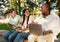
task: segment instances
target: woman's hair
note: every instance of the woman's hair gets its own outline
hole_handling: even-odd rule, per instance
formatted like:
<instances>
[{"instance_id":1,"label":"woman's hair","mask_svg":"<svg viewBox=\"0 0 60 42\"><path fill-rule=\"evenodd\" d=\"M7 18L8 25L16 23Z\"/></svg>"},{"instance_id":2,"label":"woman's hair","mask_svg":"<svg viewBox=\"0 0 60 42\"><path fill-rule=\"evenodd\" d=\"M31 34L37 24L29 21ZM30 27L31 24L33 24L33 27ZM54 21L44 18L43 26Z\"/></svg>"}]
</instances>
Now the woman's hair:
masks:
<instances>
[{"instance_id":1,"label":"woman's hair","mask_svg":"<svg viewBox=\"0 0 60 42\"><path fill-rule=\"evenodd\" d=\"M24 9L23 12L23 19L22 26L25 20L25 11L28 10L29 12L29 9ZM30 15L29 15L27 20L27 24L28 24L29 18Z\"/></svg>"},{"instance_id":2,"label":"woman's hair","mask_svg":"<svg viewBox=\"0 0 60 42\"><path fill-rule=\"evenodd\" d=\"M12 9L9 9L9 13L11 13L16 10L14 8L10 8Z\"/></svg>"}]
</instances>

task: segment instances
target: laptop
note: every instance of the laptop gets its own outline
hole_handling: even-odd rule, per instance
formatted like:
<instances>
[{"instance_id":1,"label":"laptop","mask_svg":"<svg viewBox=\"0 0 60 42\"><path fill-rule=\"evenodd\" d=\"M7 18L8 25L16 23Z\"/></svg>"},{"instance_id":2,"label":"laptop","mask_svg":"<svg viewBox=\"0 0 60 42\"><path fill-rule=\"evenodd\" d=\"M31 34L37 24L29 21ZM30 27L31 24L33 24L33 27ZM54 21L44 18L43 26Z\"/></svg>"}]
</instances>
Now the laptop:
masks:
<instances>
[{"instance_id":1,"label":"laptop","mask_svg":"<svg viewBox=\"0 0 60 42\"><path fill-rule=\"evenodd\" d=\"M39 36L43 34L42 29L42 25L40 24L29 24L29 29L30 33L35 35Z\"/></svg>"}]
</instances>

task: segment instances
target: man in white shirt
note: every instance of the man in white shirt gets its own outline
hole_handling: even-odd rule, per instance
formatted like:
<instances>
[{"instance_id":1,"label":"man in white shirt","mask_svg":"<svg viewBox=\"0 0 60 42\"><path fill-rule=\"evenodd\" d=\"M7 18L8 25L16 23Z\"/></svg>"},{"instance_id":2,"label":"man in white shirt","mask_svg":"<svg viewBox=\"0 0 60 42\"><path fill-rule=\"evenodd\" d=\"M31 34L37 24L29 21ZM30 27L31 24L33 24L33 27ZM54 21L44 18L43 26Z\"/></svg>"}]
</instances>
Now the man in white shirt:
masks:
<instances>
[{"instance_id":1,"label":"man in white shirt","mask_svg":"<svg viewBox=\"0 0 60 42\"><path fill-rule=\"evenodd\" d=\"M50 6L47 4L43 4L42 7L42 17L40 17L33 21L35 22L42 25L43 35L41 36L39 36L32 34L29 35L28 40L30 42L35 42L36 39L37 41L38 42L54 42L54 38L55 39L57 34L59 31L58 27L59 29L59 17L55 14L51 14L50 11Z\"/></svg>"}]
</instances>

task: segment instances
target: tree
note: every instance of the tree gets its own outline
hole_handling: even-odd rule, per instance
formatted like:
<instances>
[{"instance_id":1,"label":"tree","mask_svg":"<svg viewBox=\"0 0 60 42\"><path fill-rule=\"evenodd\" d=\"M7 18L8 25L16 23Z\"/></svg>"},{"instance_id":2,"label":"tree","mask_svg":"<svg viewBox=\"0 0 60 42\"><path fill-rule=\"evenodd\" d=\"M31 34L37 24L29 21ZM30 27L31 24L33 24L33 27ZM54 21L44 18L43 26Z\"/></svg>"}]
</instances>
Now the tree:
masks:
<instances>
[{"instance_id":1,"label":"tree","mask_svg":"<svg viewBox=\"0 0 60 42\"><path fill-rule=\"evenodd\" d=\"M9 8L14 8L17 12L18 14L18 5L17 0L9 0L9 4L8 2Z\"/></svg>"}]
</instances>

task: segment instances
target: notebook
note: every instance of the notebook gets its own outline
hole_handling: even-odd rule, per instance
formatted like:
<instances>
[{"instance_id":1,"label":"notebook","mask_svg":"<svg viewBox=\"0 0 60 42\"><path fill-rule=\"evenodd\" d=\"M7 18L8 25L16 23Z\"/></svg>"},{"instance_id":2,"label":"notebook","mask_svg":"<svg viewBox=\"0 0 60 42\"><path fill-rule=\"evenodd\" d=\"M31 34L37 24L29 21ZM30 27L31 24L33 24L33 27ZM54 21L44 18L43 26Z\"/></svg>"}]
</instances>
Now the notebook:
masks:
<instances>
[{"instance_id":1,"label":"notebook","mask_svg":"<svg viewBox=\"0 0 60 42\"><path fill-rule=\"evenodd\" d=\"M40 24L29 24L29 30L31 34L35 34L35 35L39 36L43 34L42 29L42 25Z\"/></svg>"}]
</instances>

